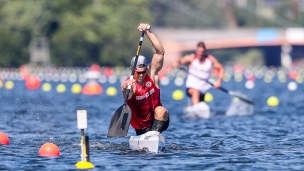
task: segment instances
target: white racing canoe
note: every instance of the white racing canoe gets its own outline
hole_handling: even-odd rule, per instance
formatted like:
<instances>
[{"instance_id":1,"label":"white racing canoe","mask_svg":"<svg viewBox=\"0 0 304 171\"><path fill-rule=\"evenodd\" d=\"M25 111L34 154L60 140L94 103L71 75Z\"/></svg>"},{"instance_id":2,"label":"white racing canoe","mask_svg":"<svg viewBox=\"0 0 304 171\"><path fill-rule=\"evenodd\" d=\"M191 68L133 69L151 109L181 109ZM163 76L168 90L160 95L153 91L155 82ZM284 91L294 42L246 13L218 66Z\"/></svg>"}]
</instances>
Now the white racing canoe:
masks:
<instances>
[{"instance_id":1,"label":"white racing canoe","mask_svg":"<svg viewBox=\"0 0 304 171\"><path fill-rule=\"evenodd\" d=\"M157 153L163 148L165 144L165 140L161 133L156 131L148 131L147 133L137 136L131 136L129 140L129 145L130 149L135 150L141 150L146 149L150 152Z\"/></svg>"},{"instance_id":2,"label":"white racing canoe","mask_svg":"<svg viewBox=\"0 0 304 171\"><path fill-rule=\"evenodd\" d=\"M185 107L183 111L183 112L185 116L185 117L194 118L202 118L207 119L211 117L211 114L209 105L204 102L199 102L198 104Z\"/></svg>"}]
</instances>

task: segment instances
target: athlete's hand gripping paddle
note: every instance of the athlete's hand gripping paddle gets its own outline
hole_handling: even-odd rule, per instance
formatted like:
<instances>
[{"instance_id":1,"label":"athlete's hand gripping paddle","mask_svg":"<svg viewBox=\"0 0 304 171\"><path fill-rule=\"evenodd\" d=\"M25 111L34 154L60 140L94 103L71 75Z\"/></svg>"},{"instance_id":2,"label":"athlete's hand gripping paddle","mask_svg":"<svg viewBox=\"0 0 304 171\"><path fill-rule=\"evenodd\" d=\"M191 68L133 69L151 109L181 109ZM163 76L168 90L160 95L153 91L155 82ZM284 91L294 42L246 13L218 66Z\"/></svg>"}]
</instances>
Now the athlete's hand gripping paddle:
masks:
<instances>
[{"instance_id":1,"label":"athlete's hand gripping paddle","mask_svg":"<svg viewBox=\"0 0 304 171\"><path fill-rule=\"evenodd\" d=\"M107 136L110 137L126 137L130 124L132 113L130 108L127 104L127 102L131 87L131 85L129 85L126 91L124 104L119 107L114 113L112 117L108 132ZM133 78L137 63L140 50L141 50L142 43L144 38L145 31L144 30L141 32L141 36L139 42L138 48L136 52L135 61L133 67L132 65L132 70L130 78L131 82L133 79Z\"/></svg>"}]
</instances>

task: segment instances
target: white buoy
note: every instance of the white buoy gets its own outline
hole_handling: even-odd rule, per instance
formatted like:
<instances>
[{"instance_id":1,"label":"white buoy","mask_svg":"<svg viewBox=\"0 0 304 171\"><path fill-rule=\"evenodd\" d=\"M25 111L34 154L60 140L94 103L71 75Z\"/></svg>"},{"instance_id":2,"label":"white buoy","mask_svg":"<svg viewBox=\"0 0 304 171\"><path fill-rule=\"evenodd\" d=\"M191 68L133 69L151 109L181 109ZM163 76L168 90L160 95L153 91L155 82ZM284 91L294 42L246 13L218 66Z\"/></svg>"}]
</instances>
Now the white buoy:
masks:
<instances>
[{"instance_id":1,"label":"white buoy","mask_svg":"<svg viewBox=\"0 0 304 171\"><path fill-rule=\"evenodd\" d=\"M292 81L293 82L288 83L288 89L291 91L295 91L296 90L298 86L296 82Z\"/></svg>"},{"instance_id":2,"label":"white buoy","mask_svg":"<svg viewBox=\"0 0 304 171\"><path fill-rule=\"evenodd\" d=\"M61 74L60 79L61 82L67 82L68 80L68 75L66 73L62 73L64 74Z\"/></svg>"},{"instance_id":3,"label":"white buoy","mask_svg":"<svg viewBox=\"0 0 304 171\"><path fill-rule=\"evenodd\" d=\"M117 82L117 77L115 75L111 75L110 77L109 75L108 81L109 83L114 84Z\"/></svg>"},{"instance_id":4,"label":"white buoy","mask_svg":"<svg viewBox=\"0 0 304 171\"><path fill-rule=\"evenodd\" d=\"M101 74L102 75L99 75L98 81L103 84L104 83L108 82L107 81L107 77L105 75Z\"/></svg>"},{"instance_id":5,"label":"white buoy","mask_svg":"<svg viewBox=\"0 0 304 171\"><path fill-rule=\"evenodd\" d=\"M120 79L120 83L123 83L127 78L127 76L121 76Z\"/></svg>"},{"instance_id":6,"label":"white buoy","mask_svg":"<svg viewBox=\"0 0 304 171\"><path fill-rule=\"evenodd\" d=\"M247 82L246 80L245 87L248 89L253 89L255 85L253 81L248 80Z\"/></svg>"},{"instance_id":7,"label":"white buoy","mask_svg":"<svg viewBox=\"0 0 304 171\"><path fill-rule=\"evenodd\" d=\"M69 82L72 82L73 83L77 81L77 75L74 73L73 73L69 75Z\"/></svg>"},{"instance_id":8,"label":"white buoy","mask_svg":"<svg viewBox=\"0 0 304 171\"><path fill-rule=\"evenodd\" d=\"M160 81L161 85L164 85L165 86L169 84L170 82L169 78L165 76L166 77L161 78Z\"/></svg>"},{"instance_id":9,"label":"white buoy","mask_svg":"<svg viewBox=\"0 0 304 171\"><path fill-rule=\"evenodd\" d=\"M86 82L86 76L84 74L80 74L78 78L79 82L82 83Z\"/></svg>"},{"instance_id":10,"label":"white buoy","mask_svg":"<svg viewBox=\"0 0 304 171\"><path fill-rule=\"evenodd\" d=\"M184 79L180 77L178 77L174 80L174 84L177 86L182 86L184 83Z\"/></svg>"},{"instance_id":11,"label":"white buoy","mask_svg":"<svg viewBox=\"0 0 304 171\"><path fill-rule=\"evenodd\" d=\"M59 74L55 73L57 74L52 75L52 79L54 82L58 82L60 79L60 78Z\"/></svg>"}]
</instances>

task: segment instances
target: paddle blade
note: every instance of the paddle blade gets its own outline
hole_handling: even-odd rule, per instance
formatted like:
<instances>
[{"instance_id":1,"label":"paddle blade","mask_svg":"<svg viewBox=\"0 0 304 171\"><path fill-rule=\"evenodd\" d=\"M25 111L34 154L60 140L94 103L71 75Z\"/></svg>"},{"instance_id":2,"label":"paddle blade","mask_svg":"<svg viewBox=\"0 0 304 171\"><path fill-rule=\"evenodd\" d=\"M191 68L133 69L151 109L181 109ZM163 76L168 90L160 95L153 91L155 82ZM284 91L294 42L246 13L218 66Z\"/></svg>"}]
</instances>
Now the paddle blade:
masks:
<instances>
[{"instance_id":1,"label":"paddle blade","mask_svg":"<svg viewBox=\"0 0 304 171\"><path fill-rule=\"evenodd\" d=\"M249 104L250 104L254 105L255 103L251 100L247 98L247 97L242 94L236 92L230 91L227 93L233 96L237 97L241 100Z\"/></svg>"},{"instance_id":2,"label":"paddle blade","mask_svg":"<svg viewBox=\"0 0 304 171\"><path fill-rule=\"evenodd\" d=\"M108 132L108 137L126 137L130 124L132 114L130 109L128 105L126 104L124 104L118 108L114 113L112 117Z\"/></svg>"}]
</instances>

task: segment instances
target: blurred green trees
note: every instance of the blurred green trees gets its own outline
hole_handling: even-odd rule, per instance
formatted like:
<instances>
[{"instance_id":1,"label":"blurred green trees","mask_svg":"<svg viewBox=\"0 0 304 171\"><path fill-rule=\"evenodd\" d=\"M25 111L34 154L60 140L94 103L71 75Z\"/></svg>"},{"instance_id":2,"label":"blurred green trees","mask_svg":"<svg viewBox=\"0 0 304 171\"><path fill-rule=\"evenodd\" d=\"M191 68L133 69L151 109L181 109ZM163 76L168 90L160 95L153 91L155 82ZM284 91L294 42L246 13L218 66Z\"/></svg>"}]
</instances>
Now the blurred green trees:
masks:
<instances>
[{"instance_id":1,"label":"blurred green trees","mask_svg":"<svg viewBox=\"0 0 304 171\"><path fill-rule=\"evenodd\" d=\"M102 65L122 65L129 63L130 59L136 52L140 34L136 29L139 22L146 22L151 23L152 18L148 9L148 1L144 0L130 0L126 1L116 0L61 0L57 1L43 0L1 0L0 5L0 65L5 67L12 66L19 66L28 62L29 58L28 46L32 38L39 37L46 37L50 40L51 57L52 63L56 66L87 66L93 63L98 63Z\"/></svg>"},{"instance_id":2,"label":"blurred green trees","mask_svg":"<svg viewBox=\"0 0 304 171\"><path fill-rule=\"evenodd\" d=\"M147 22L159 27L215 28L244 27L276 27L297 26L303 26L303 9L296 5L291 0L278 0L275 5L271 6L257 3L263 1L257 0L238 1L230 0L146 0L0 0L0 66L5 67L16 67L29 62L29 43L33 38L42 37L46 37L50 40L51 60L54 66L88 66L93 63L97 63L104 66L125 66L129 65L130 58L135 55L140 33L135 29L140 22ZM147 43L143 43L143 48L141 53L145 55L152 54L151 46ZM240 4L235 2L247 2L244 4Z\"/></svg>"}]
</instances>

